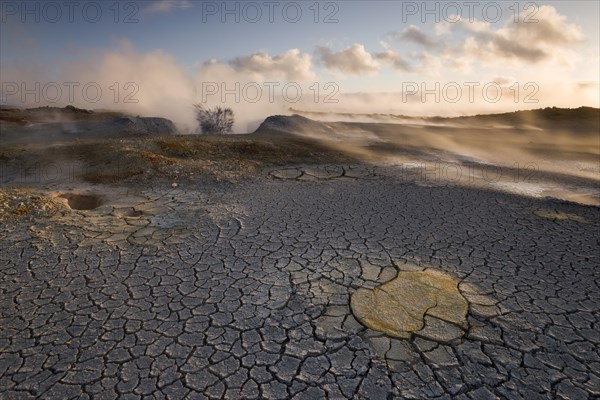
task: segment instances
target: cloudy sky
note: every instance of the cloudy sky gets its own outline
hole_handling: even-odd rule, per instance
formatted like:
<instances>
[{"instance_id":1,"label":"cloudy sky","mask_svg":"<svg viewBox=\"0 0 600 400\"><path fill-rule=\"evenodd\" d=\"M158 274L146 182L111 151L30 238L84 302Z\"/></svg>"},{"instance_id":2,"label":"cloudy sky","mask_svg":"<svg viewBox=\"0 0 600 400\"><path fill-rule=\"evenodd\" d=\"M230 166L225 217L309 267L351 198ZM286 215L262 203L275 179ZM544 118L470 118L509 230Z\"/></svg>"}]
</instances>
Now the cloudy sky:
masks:
<instances>
[{"instance_id":1,"label":"cloudy sky","mask_svg":"<svg viewBox=\"0 0 600 400\"><path fill-rule=\"evenodd\" d=\"M231 106L238 116L237 131L246 131L269 114L288 112L289 108L318 111L420 115L459 115L553 106L576 107L583 105L599 107L599 1L530 2L402 2L398 1L216 2L181 0L102 2L79 2L75 7L68 2L21 2L1 1L0 58L3 103L24 106L74 104L81 107L121 109L144 115L162 115L183 124L193 124L192 102Z\"/></svg>"}]
</instances>

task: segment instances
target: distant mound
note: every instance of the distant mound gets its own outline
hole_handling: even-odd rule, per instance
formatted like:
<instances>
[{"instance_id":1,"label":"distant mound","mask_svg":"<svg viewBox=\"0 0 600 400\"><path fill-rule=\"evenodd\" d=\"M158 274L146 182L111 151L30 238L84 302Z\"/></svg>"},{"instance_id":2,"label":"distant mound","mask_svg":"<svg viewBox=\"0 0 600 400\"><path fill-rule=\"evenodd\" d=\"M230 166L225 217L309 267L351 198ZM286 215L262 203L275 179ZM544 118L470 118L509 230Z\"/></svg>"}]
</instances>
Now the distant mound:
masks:
<instances>
[{"instance_id":1,"label":"distant mound","mask_svg":"<svg viewBox=\"0 0 600 400\"><path fill-rule=\"evenodd\" d=\"M45 107L29 108L25 110L34 113L60 113L81 114L92 114L95 112L91 110L82 109L69 105L63 108L44 106Z\"/></svg>"},{"instance_id":2,"label":"distant mound","mask_svg":"<svg viewBox=\"0 0 600 400\"><path fill-rule=\"evenodd\" d=\"M100 138L139 135L173 135L178 133L177 128L171 120L163 118L153 117L128 116L119 112L98 110L94 111L82 109L72 106L62 108L56 107L42 107L23 109L2 106L0 110L0 124L2 128L2 139L4 143L34 142L39 143Z\"/></svg>"},{"instance_id":3,"label":"distant mound","mask_svg":"<svg viewBox=\"0 0 600 400\"><path fill-rule=\"evenodd\" d=\"M569 131L575 133L586 132L596 134L600 131L600 109L591 107L567 108L547 107L547 108L492 114L481 114L457 117L427 116L413 116L389 114L343 113L335 113L300 110L290 108L290 111L296 113L295 117L308 116L318 121L334 121L351 123L356 122L429 125L436 124L475 127L475 126L491 128L500 126L518 129L541 129Z\"/></svg>"},{"instance_id":4,"label":"distant mound","mask_svg":"<svg viewBox=\"0 0 600 400\"><path fill-rule=\"evenodd\" d=\"M0 122L3 123L9 122L25 125L32 123L48 123L65 121L78 122L89 122L108 121L123 114L119 112L109 111L95 111L83 109L69 105L65 107L50 107L48 106L23 109L7 106L0 106Z\"/></svg>"},{"instance_id":5,"label":"distant mound","mask_svg":"<svg viewBox=\"0 0 600 400\"><path fill-rule=\"evenodd\" d=\"M335 130L330 126L322 122L312 120L308 118L295 114L290 116L277 115L268 117L257 129L253 134L268 134L272 133L281 134L303 134L326 135L335 135Z\"/></svg>"},{"instance_id":6,"label":"distant mound","mask_svg":"<svg viewBox=\"0 0 600 400\"><path fill-rule=\"evenodd\" d=\"M136 117L126 116L124 117L117 117L114 121L115 127L118 131L122 132L144 134L158 134L171 135L177 133L177 130L173 122L168 119L155 117Z\"/></svg>"},{"instance_id":7,"label":"distant mound","mask_svg":"<svg viewBox=\"0 0 600 400\"><path fill-rule=\"evenodd\" d=\"M429 121L436 122L450 122L465 124L503 124L512 126L516 128L525 128L532 127L558 129L564 129L576 132L584 131L598 134L600 130L600 109L590 107L568 108L547 107L542 109L527 110L496 114L480 114L472 116L457 117L453 118L439 117L428 118Z\"/></svg>"}]
</instances>

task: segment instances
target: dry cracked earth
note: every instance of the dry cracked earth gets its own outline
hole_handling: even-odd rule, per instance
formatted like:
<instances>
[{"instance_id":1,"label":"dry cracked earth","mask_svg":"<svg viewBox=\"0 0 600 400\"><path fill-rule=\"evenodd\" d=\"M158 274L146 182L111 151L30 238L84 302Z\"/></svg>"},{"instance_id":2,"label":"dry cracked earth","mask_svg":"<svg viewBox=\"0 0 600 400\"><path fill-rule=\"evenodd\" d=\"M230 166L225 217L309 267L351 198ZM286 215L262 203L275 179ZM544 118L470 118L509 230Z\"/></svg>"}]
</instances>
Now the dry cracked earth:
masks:
<instances>
[{"instance_id":1,"label":"dry cracked earth","mask_svg":"<svg viewBox=\"0 0 600 400\"><path fill-rule=\"evenodd\" d=\"M1 224L0 398L32 398L165 399L197 398L410 399L438 398L471 399L583 399L600 397L600 339L599 208L467 188L409 183L388 173L335 166L315 174L310 168L267 171L264 179L232 186L186 187L156 186L123 197L54 197L80 210L59 207L48 215L34 219L18 218ZM406 271L433 271L452 278L468 305L465 324L456 324L426 315L406 340L361 325L350 306L352 294L358 290L374 289Z\"/></svg>"}]
</instances>

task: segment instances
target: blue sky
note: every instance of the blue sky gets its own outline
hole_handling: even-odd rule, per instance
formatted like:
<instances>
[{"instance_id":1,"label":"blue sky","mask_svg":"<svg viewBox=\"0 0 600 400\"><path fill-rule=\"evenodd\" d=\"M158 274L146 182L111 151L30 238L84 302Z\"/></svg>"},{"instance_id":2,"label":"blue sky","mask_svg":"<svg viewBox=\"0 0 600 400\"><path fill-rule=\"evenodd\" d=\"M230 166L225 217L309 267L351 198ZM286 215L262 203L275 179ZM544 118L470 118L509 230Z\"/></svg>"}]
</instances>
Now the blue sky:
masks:
<instances>
[{"instance_id":1,"label":"blue sky","mask_svg":"<svg viewBox=\"0 0 600 400\"><path fill-rule=\"evenodd\" d=\"M140 51L163 49L168 51L184 64L192 66L212 58L225 59L258 51L276 54L293 47L310 52L316 44L328 44L346 46L359 42L370 48L378 49L380 40L385 40L387 35L411 24L417 25L424 31L432 32L435 24L435 15L429 14L423 17L421 2L380 1L296 2L301 5L302 16L297 23L286 22L283 9L288 2L273 2L273 24L268 19L269 7L258 1L263 16L254 23L245 21L254 17L254 7L244 8L244 2L163 1L174 5L152 10L152 6L162 1L120 1L118 8L113 1L90 2L101 5L102 15L97 22L92 23L84 18L83 6L73 7L73 22L69 22L67 6L60 7L62 17L55 23L51 22L55 14L53 7L44 8L44 2L3 1L2 58L24 57L38 59L67 56L76 48L112 48L117 40L126 38ZM591 46L598 46L599 28L599 2L591 1L569 1L535 2L539 5L550 4L570 21L581 26ZM486 3L499 4L502 8L502 18L496 26L514 15L515 6L512 1L499 2L482 2L473 8L474 18L482 19ZM33 53L19 52L19 43L11 34L19 29L44 51ZM224 9L234 10L237 6L240 23L236 23L234 14L221 15ZM456 2L466 19L469 9L465 2ZM439 2L439 19L444 19L444 5L451 2ZM406 3L414 3L419 7L418 13L411 12ZM315 2L318 4L320 22L315 24ZM88 7L86 14L92 19L97 8ZM210 3L217 7L216 14L207 15L211 7L205 4ZM292 18L296 8L289 6L287 13ZM14 14L9 3L18 6ZM489 15L496 7L488 7ZM521 9L529 2L520 2ZM455 8L449 7L445 10L449 13ZM21 15L26 10L31 10L29 14ZM40 23L35 21L37 13Z\"/></svg>"},{"instance_id":2,"label":"blue sky","mask_svg":"<svg viewBox=\"0 0 600 400\"><path fill-rule=\"evenodd\" d=\"M406 82L440 82L497 82L507 88L516 83L535 81L539 87L540 105L599 105L593 90L598 85L599 53L599 1L527 2L475 2L471 21L468 2L427 2L430 13L424 14L424 2L376 1L328 1L270 2L206 2L186 0L80 2L71 11L65 3L3 1L0 32L0 64L3 82L24 82L67 79L90 79L105 82L135 79L146 102L137 103L141 113L157 110L157 101L149 97L150 93L170 92L170 88L194 86L193 94L198 95L198 81L256 82L275 81L283 83L293 81L307 87L313 82L335 82L344 101L330 107L337 111L354 111L361 108L360 95L372 113L377 106L368 95L379 93L401 93ZM461 114L487 109L532 108L516 101L492 105L481 102L426 102L410 112ZM172 96L190 101L190 93L173 91ZM387 100L381 103L383 112L395 112ZM142 65L149 72L143 77L135 68ZM93 23L98 6L103 13ZM234 11L225 16L221 14L224 8ZM411 108L404 103L398 112ZM296 19L298 7L303 15ZM272 9L273 21L268 20Z\"/></svg>"}]
</instances>

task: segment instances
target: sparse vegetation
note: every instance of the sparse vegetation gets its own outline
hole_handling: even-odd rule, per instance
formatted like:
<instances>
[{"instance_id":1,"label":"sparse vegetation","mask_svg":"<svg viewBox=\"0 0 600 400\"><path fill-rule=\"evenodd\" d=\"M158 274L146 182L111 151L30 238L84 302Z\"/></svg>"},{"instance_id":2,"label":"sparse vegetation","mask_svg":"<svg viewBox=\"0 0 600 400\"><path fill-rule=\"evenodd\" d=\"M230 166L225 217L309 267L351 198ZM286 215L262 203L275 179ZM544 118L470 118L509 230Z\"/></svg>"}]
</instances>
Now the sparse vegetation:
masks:
<instances>
[{"instance_id":1,"label":"sparse vegetation","mask_svg":"<svg viewBox=\"0 0 600 400\"><path fill-rule=\"evenodd\" d=\"M211 109L201 104L193 104L196 112L196 118L199 124L200 131L204 134L209 134L218 135L231 133L234 123L234 114L232 109L227 107L224 108L219 106Z\"/></svg>"}]
</instances>

